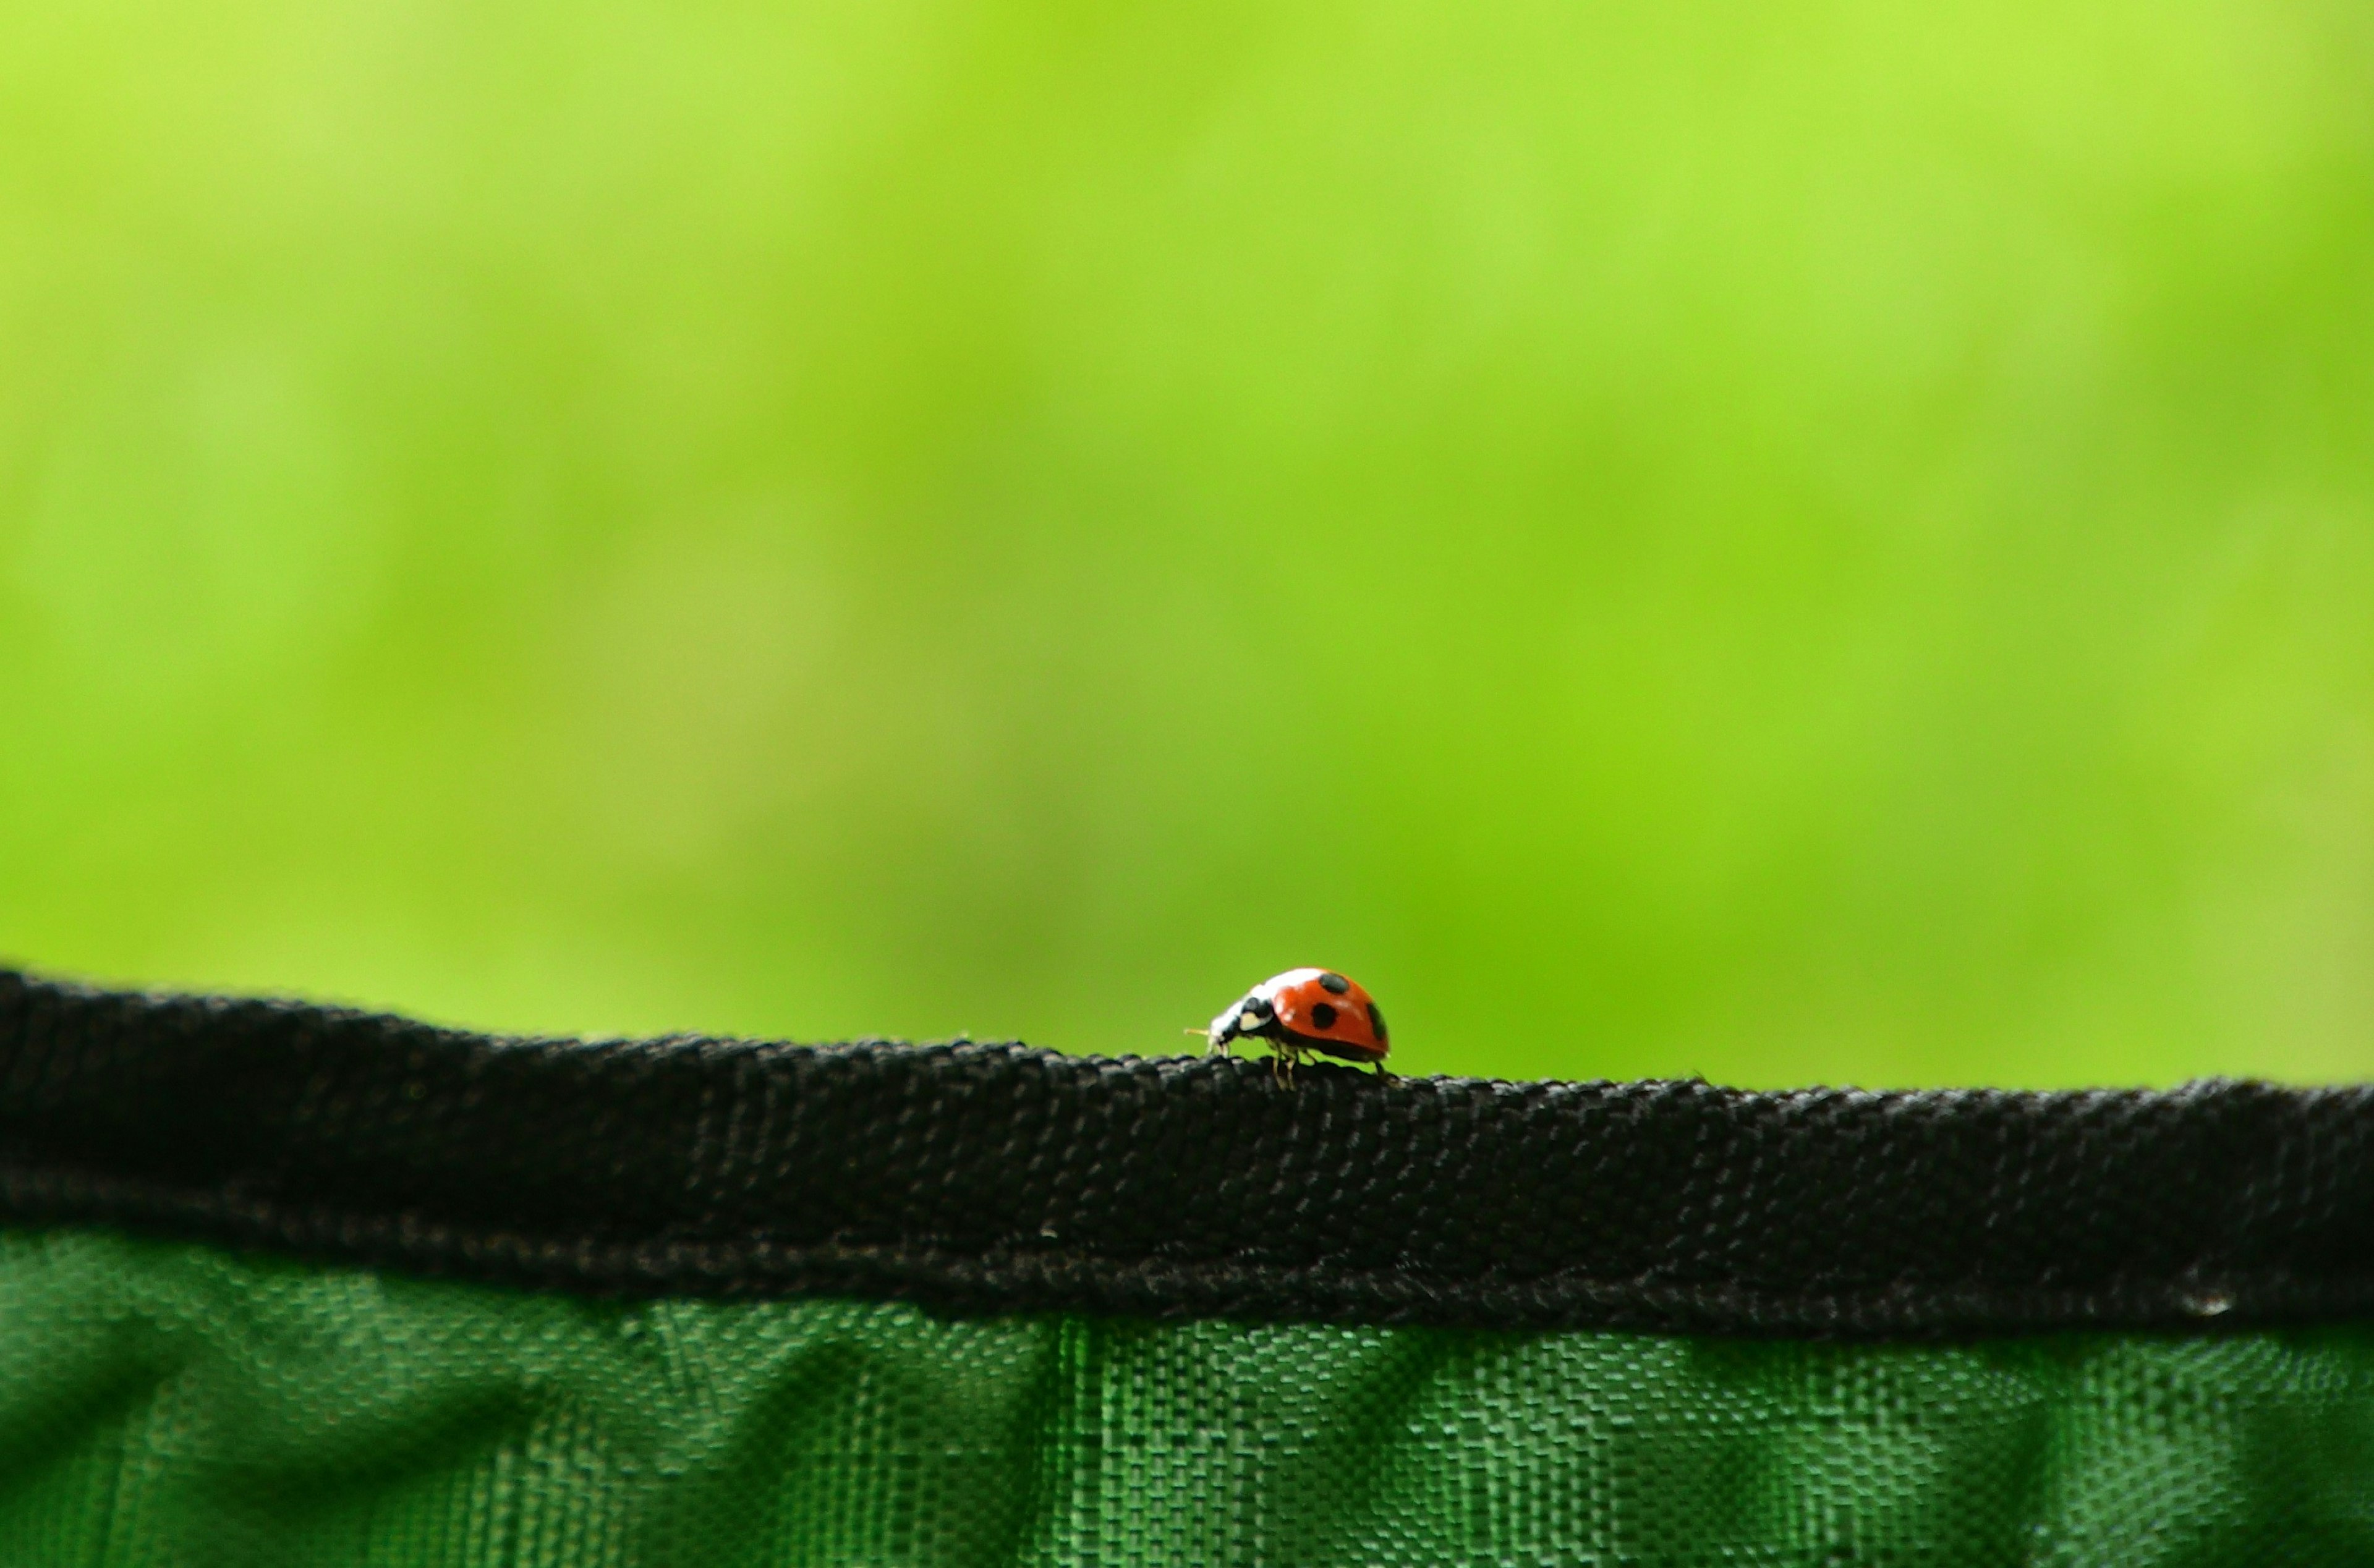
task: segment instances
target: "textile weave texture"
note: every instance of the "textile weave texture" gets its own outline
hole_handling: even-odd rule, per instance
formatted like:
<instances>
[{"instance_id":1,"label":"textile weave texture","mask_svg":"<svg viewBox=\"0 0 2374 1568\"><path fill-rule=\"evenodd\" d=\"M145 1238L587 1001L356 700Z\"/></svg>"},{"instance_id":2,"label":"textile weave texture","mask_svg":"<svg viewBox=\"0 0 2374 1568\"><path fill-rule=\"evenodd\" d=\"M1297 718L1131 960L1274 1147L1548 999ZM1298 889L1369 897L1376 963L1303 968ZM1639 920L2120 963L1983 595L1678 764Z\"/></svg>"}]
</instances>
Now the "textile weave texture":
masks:
<instances>
[{"instance_id":1,"label":"textile weave texture","mask_svg":"<svg viewBox=\"0 0 2374 1568\"><path fill-rule=\"evenodd\" d=\"M599 1043L501 1040L323 1007L94 992L0 973L0 1223L113 1223L393 1267L581 1291L896 1296L972 1312L1068 1310L1168 1317L1873 1335L2312 1322L2374 1314L2374 1091L2208 1082L2171 1092L1743 1093L1699 1082L1513 1084L1306 1068L1287 1089L1257 1059L1075 1059L1017 1046L788 1045L691 1039Z\"/></svg>"},{"instance_id":2,"label":"textile weave texture","mask_svg":"<svg viewBox=\"0 0 2374 1568\"><path fill-rule=\"evenodd\" d=\"M2086 1332L1949 1344L1288 1324L1169 1323L1065 1314L943 1317L911 1305L840 1299L599 1301L259 1258L200 1246L57 1229L0 1235L0 1559L11 1563L559 1568L596 1565L1416 1564L2363 1564L2374 1561L2374 1329L2346 1326L2186 1337Z\"/></svg>"},{"instance_id":3,"label":"textile weave texture","mask_svg":"<svg viewBox=\"0 0 2374 1568\"><path fill-rule=\"evenodd\" d=\"M585 1568L589 1565L1472 1565L1514 1568L2374 1564L2374 1091L2211 1082L2168 1093L1747 1094L1700 1083L1508 1084L1305 1069L1289 1087L1258 1061L1072 1059L1017 1046L505 1040L298 1003L111 993L0 972L0 1568Z\"/></svg>"}]
</instances>

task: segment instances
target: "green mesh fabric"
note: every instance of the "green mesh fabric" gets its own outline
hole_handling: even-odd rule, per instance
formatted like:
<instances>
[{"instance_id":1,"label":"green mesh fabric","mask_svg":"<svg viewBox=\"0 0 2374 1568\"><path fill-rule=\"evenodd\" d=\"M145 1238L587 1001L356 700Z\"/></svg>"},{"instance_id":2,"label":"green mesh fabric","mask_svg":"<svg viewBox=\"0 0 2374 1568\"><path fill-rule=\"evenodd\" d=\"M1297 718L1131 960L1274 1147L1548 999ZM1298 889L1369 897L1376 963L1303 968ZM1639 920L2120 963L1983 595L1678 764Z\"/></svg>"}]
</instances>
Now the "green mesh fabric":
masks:
<instances>
[{"instance_id":1,"label":"green mesh fabric","mask_svg":"<svg viewBox=\"0 0 2374 1568\"><path fill-rule=\"evenodd\" d=\"M2374 1329L2356 1327L2202 1337L2088 1334L1949 1344L1816 1342L1032 1316L953 1319L895 1305L838 1300L605 1302L382 1276L83 1231L0 1235L0 1562L54 1564L1322 1564L2374 1563Z\"/></svg>"}]
</instances>

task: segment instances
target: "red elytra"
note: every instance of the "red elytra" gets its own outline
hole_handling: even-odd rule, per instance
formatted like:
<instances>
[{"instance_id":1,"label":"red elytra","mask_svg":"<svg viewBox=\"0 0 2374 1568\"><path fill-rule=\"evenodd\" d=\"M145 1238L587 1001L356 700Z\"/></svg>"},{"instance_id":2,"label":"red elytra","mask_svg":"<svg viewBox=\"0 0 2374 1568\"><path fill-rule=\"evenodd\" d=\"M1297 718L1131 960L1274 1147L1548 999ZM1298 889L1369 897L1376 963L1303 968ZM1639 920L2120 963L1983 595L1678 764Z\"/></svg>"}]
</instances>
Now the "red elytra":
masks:
<instances>
[{"instance_id":1,"label":"red elytra","mask_svg":"<svg viewBox=\"0 0 2374 1568\"><path fill-rule=\"evenodd\" d=\"M1215 1018L1207 1033L1209 1054L1226 1054L1236 1038L1264 1038L1290 1064L1302 1051L1312 1051L1352 1061L1381 1064L1391 1049L1382 1014L1365 989L1340 973L1314 968L1299 968L1270 977Z\"/></svg>"}]
</instances>

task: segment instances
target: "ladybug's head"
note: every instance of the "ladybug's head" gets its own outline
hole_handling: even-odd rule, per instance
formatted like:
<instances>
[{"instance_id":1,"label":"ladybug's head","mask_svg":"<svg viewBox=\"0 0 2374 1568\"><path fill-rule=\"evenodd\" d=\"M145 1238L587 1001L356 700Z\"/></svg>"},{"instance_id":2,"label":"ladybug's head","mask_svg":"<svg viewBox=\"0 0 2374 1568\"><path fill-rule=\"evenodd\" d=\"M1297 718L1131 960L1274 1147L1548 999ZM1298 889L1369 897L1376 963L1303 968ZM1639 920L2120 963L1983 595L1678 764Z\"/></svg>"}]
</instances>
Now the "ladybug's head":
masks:
<instances>
[{"instance_id":1,"label":"ladybug's head","mask_svg":"<svg viewBox=\"0 0 2374 1568\"><path fill-rule=\"evenodd\" d=\"M1262 987L1257 989L1231 1005L1213 1020L1208 1031L1209 1047L1213 1052L1225 1052L1232 1041L1240 1037L1275 1035L1277 1028L1277 1017L1274 1004Z\"/></svg>"}]
</instances>

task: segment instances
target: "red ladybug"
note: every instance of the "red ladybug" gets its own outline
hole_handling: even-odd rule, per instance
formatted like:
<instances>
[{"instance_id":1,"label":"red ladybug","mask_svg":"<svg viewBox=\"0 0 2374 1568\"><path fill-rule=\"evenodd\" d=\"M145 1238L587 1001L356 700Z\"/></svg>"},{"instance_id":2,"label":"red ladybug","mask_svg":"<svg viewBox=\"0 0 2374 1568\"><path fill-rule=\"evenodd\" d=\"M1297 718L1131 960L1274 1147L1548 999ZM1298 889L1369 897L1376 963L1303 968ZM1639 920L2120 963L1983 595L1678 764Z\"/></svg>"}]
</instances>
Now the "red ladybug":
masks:
<instances>
[{"instance_id":1,"label":"red ladybug","mask_svg":"<svg viewBox=\"0 0 2374 1568\"><path fill-rule=\"evenodd\" d=\"M1382 1064L1389 1052L1388 1032L1380 1010L1362 987L1339 973L1314 968L1295 968L1264 981L1215 1018L1208 1029L1208 1054L1226 1055L1236 1039L1259 1036L1267 1042L1289 1070L1303 1052L1313 1051L1356 1062Z\"/></svg>"}]
</instances>

